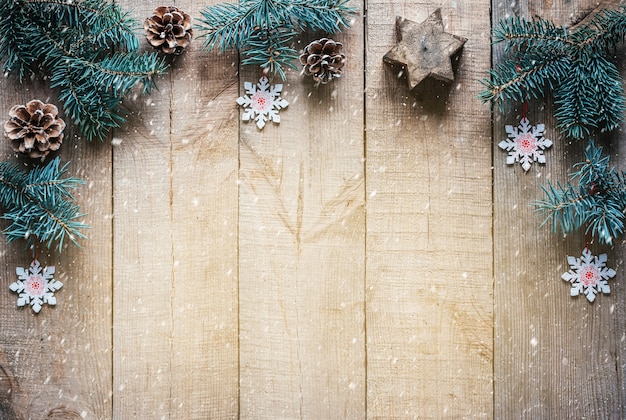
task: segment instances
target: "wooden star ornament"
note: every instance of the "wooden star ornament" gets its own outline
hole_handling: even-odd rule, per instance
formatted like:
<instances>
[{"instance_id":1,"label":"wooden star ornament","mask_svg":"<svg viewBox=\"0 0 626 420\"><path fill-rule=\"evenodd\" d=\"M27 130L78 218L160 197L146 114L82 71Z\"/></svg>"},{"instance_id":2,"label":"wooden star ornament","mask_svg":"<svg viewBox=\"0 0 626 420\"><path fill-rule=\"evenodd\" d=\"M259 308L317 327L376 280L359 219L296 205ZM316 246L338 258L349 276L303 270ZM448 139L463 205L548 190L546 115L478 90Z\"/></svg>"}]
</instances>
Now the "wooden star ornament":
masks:
<instances>
[{"instance_id":1,"label":"wooden star ornament","mask_svg":"<svg viewBox=\"0 0 626 420\"><path fill-rule=\"evenodd\" d=\"M402 66L406 70L408 84L412 90L428 78L433 78L449 84L455 80L451 60L463 47L468 39L445 32L441 15L441 10L437 9L424 22L419 23L396 16L397 45L384 55L383 60L390 64Z\"/></svg>"}]
</instances>

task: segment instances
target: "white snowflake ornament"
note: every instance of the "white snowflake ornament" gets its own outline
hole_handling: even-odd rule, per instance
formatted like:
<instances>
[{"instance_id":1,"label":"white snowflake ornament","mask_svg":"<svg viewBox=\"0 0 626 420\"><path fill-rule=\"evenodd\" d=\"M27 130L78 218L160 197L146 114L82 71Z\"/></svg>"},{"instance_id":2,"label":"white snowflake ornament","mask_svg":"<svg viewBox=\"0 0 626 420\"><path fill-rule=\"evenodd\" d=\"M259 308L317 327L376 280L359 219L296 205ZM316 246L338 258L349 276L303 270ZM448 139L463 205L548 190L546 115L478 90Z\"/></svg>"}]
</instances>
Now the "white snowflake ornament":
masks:
<instances>
[{"instance_id":1,"label":"white snowflake ornament","mask_svg":"<svg viewBox=\"0 0 626 420\"><path fill-rule=\"evenodd\" d=\"M248 121L254 119L258 128L262 130L267 121L271 120L276 123L280 123L279 111L289 105L288 102L280 97L283 86L282 84L270 85L267 77L264 74L256 85L250 82L245 82L244 87L246 91L246 95L238 98L237 103L245 108L242 117L242 121Z\"/></svg>"},{"instance_id":2,"label":"white snowflake ornament","mask_svg":"<svg viewBox=\"0 0 626 420\"><path fill-rule=\"evenodd\" d=\"M506 163L510 165L516 162L520 162L524 170L528 171L534 161L541 163L545 163L546 159L542 152L553 145L552 141L544 137L545 125L540 123L536 126L531 126L529 120L524 116L517 127L510 125L505 125L505 129L508 134L508 138L499 143L500 148L506 150L508 154Z\"/></svg>"},{"instance_id":3,"label":"white snowflake ornament","mask_svg":"<svg viewBox=\"0 0 626 420\"><path fill-rule=\"evenodd\" d=\"M602 254L598 256L593 256L588 248L584 248L581 258L570 256L566 257L570 266L570 270L562 275L562 279L571 283L572 287L570 291L571 296L578 296L581 292L585 295L589 302L594 302L597 293L602 293L606 294L610 293L610 287L607 280L614 277L616 274L615 270L606 267L607 254Z\"/></svg>"},{"instance_id":4,"label":"white snowflake ornament","mask_svg":"<svg viewBox=\"0 0 626 420\"><path fill-rule=\"evenodd\" d=\"M10 290L19 294L17 305L20 307L30 305L35 313L39 313L44 303L51 305L56 305L56 299L53 293L59 289L64 285L59 281L54 279L55 267L53 266L46 267L42 269L38 260L34 259L28 270L21 267L16 267L16 273L19 279L9 286Z\"/></svg>"}]
</instances>

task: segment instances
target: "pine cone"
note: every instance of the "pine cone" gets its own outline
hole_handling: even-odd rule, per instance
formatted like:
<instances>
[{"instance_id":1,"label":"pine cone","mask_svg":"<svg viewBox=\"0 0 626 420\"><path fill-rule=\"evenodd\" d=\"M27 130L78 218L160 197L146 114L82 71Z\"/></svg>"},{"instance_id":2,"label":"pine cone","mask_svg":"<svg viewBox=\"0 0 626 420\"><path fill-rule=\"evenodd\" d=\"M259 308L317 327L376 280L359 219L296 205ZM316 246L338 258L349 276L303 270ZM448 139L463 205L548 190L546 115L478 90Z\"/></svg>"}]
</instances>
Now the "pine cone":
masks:
<instances>
[{"instance_id":1,"label":"pine cone","mask_svg":"<svg viewBox=\"0 0 626 420\"><path fill-rule=\"evenodd\" d=\"M322 39L314 41L305 47L303 52L299 58L302 65L304 66L303 71L304 74L312 76L315 81L319 83L325 84L329 82L334 78L340 78L346 57L341 51L343 44L327 38Z\"/></svg>"},{"instance_id":2,"label":"pine cone","mask_svg":"<svg viewBox=\"0 0 626 420\"><path fill-rule=\"evenodd\" d=\"M144 27L146 31L146 37L151 45L166 54L181 54L193 39L193 31L191 27L191 17L177 8L172 6L161 6L154 10L154 15L146 19L144 23Z\"/></svg>"},{"instance_id":3,"label":"pine cone","mask_svg":"<svg viewBox=\"0 0 626 420\"><path fill-rule=\"evenodd\" d=\"M58 108L52 104L45 104L38 100L33 100L24 105L19 105L13 106L9 112L11 119L5 122L4 129L13 150L21 153L27 155L32 158L45 158L51 151L55 151L60 148L64 136L63 131L66 125L64 121L58 117Z\"/></svg>"}]
</instances>

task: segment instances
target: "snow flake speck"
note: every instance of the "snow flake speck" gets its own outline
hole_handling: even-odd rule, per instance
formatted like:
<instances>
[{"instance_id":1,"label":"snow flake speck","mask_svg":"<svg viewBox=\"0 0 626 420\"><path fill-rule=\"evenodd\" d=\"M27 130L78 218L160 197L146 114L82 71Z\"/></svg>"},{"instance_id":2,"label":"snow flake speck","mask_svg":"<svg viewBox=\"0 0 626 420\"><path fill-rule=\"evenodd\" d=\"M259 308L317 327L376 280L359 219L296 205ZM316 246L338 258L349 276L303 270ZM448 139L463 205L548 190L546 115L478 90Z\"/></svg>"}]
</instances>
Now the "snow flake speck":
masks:
<instances>
[{"instance_id":1,"label":"snow flake speck","mask_svg":"<svg viewBox=\"0 0 626 420\"><path fill-rule=\"evenodd\" d=\"M16 267L16 273L19 279L9 286L10 290L18 294L17 306L23 306L30 305L36 314L41 310L43 304L56 305L56 299L54 296L54 292L60 289L64 285L59 281L54 279L55 267L53 266L42 268L38 260L34 259L28 270L22 267Z\"/></svg>"},{"instance_id":2,"label":"snow flake speck","mask_svg":"<svg viewBox=\"0 0 626 420\"><path fill-rule=\"evenodd\" d=\"M615 270L606 267L607 254L602 254L596 257L592 255L590 250L586 248L582 253L580 259L569 255L567 258L570 270L561 276L563 280L570 282L572 286L570 292L571 296L577 296L582 292L590 302L594 301L598 293L602 293L606 294L610 293L610 287L608 284L608 279L613 278L616 274Z\"/></svg>"},{"instance_id":3,"label":"snow flake speck","mask_svg":"<svg viewBox=\"0 0 626 420\"><path fill-rule=\"evenodd\" d=\"M254 119L258 128L262 129L268 120L270 120L276 123L280 123L279 111L290 104L280 96L283 86L282 84L270 85L267 76L262 76L256 85L250 82L245 82L244 87L246 91L246 95L238 98L237 103L245 108L242 117L242 121L248 121Z\"/></svg>"},{"instance_id":4,"label":"snow flake speck","mask_svg":"<svg viewBox=\"0 0 626 420\"><path fill-rule=\"evenodd\" d=\"M553 145L552 141L544 137L545 125L540 123L536 126L531 126L529 120L524 116L517 127L510 125L504 126L508 134L508 138L499 143L500 148L507 151L508 154L506 162L510 165L516 162L520 162L524 171L528 171L534 161L541 163L545 163L546 159L542 152Z\"/></svg>"}]
</instances>

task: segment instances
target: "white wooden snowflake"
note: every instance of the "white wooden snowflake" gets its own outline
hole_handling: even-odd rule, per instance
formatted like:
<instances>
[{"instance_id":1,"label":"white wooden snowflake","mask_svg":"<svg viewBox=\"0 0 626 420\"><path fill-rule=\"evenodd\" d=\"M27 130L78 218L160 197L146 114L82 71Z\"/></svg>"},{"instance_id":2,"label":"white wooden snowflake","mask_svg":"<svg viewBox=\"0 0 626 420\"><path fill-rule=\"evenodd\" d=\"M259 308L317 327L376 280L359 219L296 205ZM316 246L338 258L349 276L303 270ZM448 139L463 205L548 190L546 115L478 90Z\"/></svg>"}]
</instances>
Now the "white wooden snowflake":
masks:
<instances>
[{"instance_id":1,"label":"white wooden snowflake","mask_svg":"<svg viewBox=\"0 0 626 420\"><path fill-rule=\"evenodd\" d=\"M544 137L545 125L540 123L536 126L531 126L529 120L523 116L518 127L506 124L505 128L508 134L508 138L500 142L498 146L508 152L507 160L507 164L513 164L516 162L520 162L524 170L528 171L534 161L541 163L545 163L546 159L542 151L552 146L552 141Z\"/></svg>"},{"instance_id":2,"label":"white wooden snowflake","mask_svg":"<svg viewBox=\"0 0 626 420\"><path fill-rule=\"evenodd\" d=\"M262 76L256 85L250 82L245 82L244 87L246 91L246 95L238 98L237 103L245 108L242 117L242 121L248 121L254 119L258 128L261 130L269 119L276 123L280 123L279 111L288 106L288 102L280 97L283 87L282 83L271 86L266 76Z\"/></svg>"},{"instance_id":3,"label":"white wooden snowflake","mask_svg":"<svg viewBox=\"0 0 626 420\"><path fill-rule=\"evenodd\" d=\"M54 279L55 267L53 266L41 268L39 261L35 259L32 262L28 270L21 267L16 267L16 273L19 279L9 286L10 290L19 294L17 305L21 307L29 304L36 314L41 310L43 304L56 305L56 299L53 293L59 289L64 285L59 281Z\"/></svg>"},{"instance_id":4,"label":"white wooden snowflake","mask_svg":"<svg viewBox=\"0 0 626 420\"><path fill-rule=\"evenodd\" d=\"M614 277L616 274L615 270L606 267L607 254L602 254L598 256L593 256L588 248L585 248L582 253L582 257L578 258L571 256L567 257L570 270L562 275L562 279L571 283L572 287L570 292L572 296L577 296L582 292L590 302L594 301L597 293L602 293L607 294L611 292L607 280Z\"/></svg>"}]
</instances>

